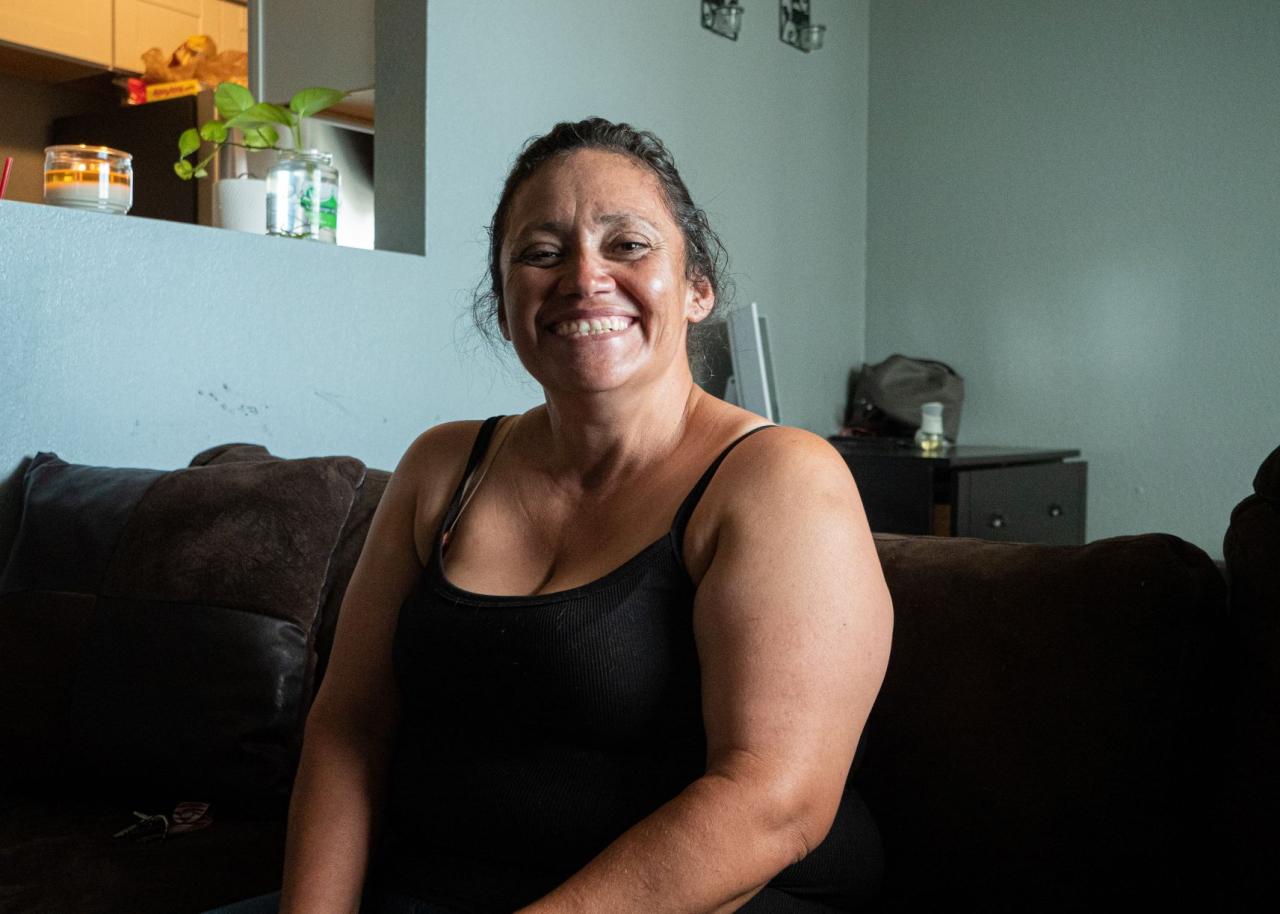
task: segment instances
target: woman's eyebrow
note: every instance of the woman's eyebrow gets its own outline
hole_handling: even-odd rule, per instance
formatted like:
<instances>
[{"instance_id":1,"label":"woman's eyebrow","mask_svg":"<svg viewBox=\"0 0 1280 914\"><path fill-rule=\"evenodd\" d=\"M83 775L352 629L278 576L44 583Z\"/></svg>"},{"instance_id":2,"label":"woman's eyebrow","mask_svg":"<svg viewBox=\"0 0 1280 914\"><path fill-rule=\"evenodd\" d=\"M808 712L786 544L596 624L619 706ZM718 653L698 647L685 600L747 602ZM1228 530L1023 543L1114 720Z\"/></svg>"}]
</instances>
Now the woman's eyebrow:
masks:
<instances>
[{"instance_id":1,"label":"woman's eyebrow","mask_svg":"<svg viewBox=\"0 0 1280 914\"><path fill-rule=\"evenodd\" d=\"M595 220L599 223L609 225L616 225L620 223L636 222L652 230L656 231L656 227L648 220L636 213L632 212L624 212L622 213L610 213L602 214Z\"/></svg>"},{"instance_id":2,"label":"woman's eyebrow","mask_svg":"<svg viewBox=\"0 0 1280 914\"><path fill-rule=\"evenodd\" d=\"M548 221L540 223L532 223L516 227L508 232L508 240L515 242L519 241L536 232L546 232L554 234L563 234L568 228L568 223L553 221Z\"/></svg>"},{"instance_id":3,"label":"woman's eyebrow","mask_svg":"<svg viewBox=\"0 0 1280 914\"><path fill-rule=\"evenodd\" d=\"M598 224L609 226L615 226L620 224L637 223L656 233L657 229L649 220L634 212L621 212L619 213L607 213L597 216L594 221ZM554 234L565 234L571 230L572 224L567 221L550 220L540 223L523 226L509 234L513 239L523 237L533 232L543 231Z\"/></svg>"}]
</instances>

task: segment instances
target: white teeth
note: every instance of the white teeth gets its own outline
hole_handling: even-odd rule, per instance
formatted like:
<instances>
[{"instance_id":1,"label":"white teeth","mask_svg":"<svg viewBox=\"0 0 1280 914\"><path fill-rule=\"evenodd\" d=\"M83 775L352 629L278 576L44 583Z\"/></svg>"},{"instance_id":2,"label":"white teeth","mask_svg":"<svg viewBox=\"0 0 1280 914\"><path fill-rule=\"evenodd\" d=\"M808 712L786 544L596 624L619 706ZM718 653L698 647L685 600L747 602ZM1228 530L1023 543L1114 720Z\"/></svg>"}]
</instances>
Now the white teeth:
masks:
<instances>
[{"instance_id":1,"label":"white teeth","mask_svg":"<svg viewBox=\"0 0 1280 914\"><path fill-rule=\"evenodd\" d=\"M608 317L565 321L556 325L553 330L558 336L572 337L601 334L622 330L629 326L631 320L620 316L606 316Z\"/></svg>"}]
</instances>

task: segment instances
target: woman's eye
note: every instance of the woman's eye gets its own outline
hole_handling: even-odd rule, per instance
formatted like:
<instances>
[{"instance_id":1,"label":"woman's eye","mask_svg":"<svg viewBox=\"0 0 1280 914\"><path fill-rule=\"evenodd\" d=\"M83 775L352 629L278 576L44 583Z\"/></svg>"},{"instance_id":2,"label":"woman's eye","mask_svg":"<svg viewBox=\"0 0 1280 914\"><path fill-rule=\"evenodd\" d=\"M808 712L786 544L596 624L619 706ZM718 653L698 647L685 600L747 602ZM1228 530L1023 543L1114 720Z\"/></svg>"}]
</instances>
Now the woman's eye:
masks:
<instances>
[{"instance_id":1,"label":"woman's eye","mask_svg":"<svg viewBox=\"0 0 1280 914\"><path fill-rule=\"evenodd\" d=\"M559 252L554 249L546 248L534 248L520 254L517 259L521 262L532 265L543 265L554 262L559 257Z\"/></svg>"},{"instance_id":2,"label":"woman's eye","mask_svg":"<svg viewBox=\"0 0 1280 914\"><path fill-rule=\"evenodd\" d=\"M633 255L646 251L649 247L648 243L638 240L624 239L615 243L615 250L625 255Z\"/></svg>"}]
</instances>

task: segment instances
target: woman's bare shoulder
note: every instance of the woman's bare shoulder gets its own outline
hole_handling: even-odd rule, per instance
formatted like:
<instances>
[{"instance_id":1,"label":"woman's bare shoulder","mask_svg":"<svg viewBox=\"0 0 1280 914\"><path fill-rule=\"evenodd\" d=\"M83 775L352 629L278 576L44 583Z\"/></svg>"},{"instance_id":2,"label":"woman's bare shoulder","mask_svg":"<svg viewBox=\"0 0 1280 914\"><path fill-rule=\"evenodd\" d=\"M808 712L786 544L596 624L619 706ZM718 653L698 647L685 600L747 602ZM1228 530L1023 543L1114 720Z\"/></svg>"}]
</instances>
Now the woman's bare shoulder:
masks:
<instances>
[{"instance_id":1,"label":"woman's bare shoulder","mask_svg":"<svg viewBox=\"0 0 1280 914\"><path fill-rule=\"evenodd\" d=\"M685 532L685 563L696 583L715 557L722 533L751 529L772 530L789 518L825 516L832 509L841 522L853 520L862 512L851 473L836 450L824 438L803 429L787 426L770 426L765 419L732 406L720 415L723 422L713 437L722 442L731 442L754 430L759 430L735 445L718 468Z\"/></svg>"},{"instance_id":2,"label":"woman's bare shoulder","mask_svg":"<svg viewBox=\"0 0 1280 914\"><path fill-rule=\"evenodd\" d=\"M818 435L801 428L771 424L768 419L736 405L709 396L702 398L700 405L700 424L711 438L728 442L756 429L765 429L759 434L753 435L733 450L743 452L735 462L756 472L781 471L798 461L805 462L812 460L831 466L843 466L843 461L830 443ZM740 458L751 453L752 459L745 461Z\"/></svg>"},{"instance_id":3,"label":"woman's bare shoulder","mask_svg":"<svg viewBox=\"0 0 1280 914\"><path fill-rule=\"evenodd\" d=\"M728 460L722 470L725 476L735 481L733 489L765 483L788 483L793 488L804 488L809 477L819 484L842 483L852 477L843 459L831 444L819 435L801 428L781 425L769 426L759 417L751 417L756 420L740 423L740 433L761 429L734 448L734 459Z\"/></svg>"},{"instance_id":4,"label":"woman's bare shoulder","mask_svg":"<svg viewBox=\"0 0 1280 914\"><path fill-rule=\"evenodd\" d=\"M775 526L786 516L834 516L851 521L863 513L852 474L843 459L829 442L810 431L788 426L768 427L740 442L721 466L707 494L711 503L707 519L717 526L724 523Z\"/></svg>"},{"instance_id":5,"label":"woman's bare shoulder","mask_svg":"<svg viewBox=\"0 0 1280 914\"><path fill-rule=\"evenodd\" d=\"M483 422L479 420L457 420L430 427L418 435L409 446L400 460L393 474L391 486L401 497L412 500L415 534L420 555L425 555L426 542L442 518L452 494L461 481L466 462Z\"/></svg>"},{"instance_id":6,"label":"woman's bare shoulder","mask_svg":"<svg viewBox=\"0 0 1280 914\"><path fill-rule=\"evenodd\" d=\"M396 473L412 474L438 472L442 460L447 462L461 453L464 458L473 445L483 420L455 420L430 427L423 431L412 441L397 466Z\"/></svg>"},{"instance_id":7,"label":"woman's bare shoulder","mask_svg":"<svg viewBox=\"0 0 1280 914\"><path fill-rule=\"evenodd\" d=\"M840 470L848 474L847 466L841 456L827 440L812 432L801 428L779 425L755 436L757 457L763 464L762 469L767 472L783 472L801 465L809 469Z\"/></svg>"}]
</instances>

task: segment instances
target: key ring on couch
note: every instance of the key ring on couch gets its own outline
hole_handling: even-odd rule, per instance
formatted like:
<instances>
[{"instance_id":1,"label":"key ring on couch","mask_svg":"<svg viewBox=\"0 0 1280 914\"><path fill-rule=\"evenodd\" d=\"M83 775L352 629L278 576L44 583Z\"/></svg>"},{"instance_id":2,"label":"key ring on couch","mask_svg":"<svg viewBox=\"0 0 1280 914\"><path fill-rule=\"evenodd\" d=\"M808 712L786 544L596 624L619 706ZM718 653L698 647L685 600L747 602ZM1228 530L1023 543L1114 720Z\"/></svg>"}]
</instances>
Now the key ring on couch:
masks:
<instances>
[{"instance_id":1,"label":"key ring on couch","mask_svg":"<svg viewBox=\"0 0 1280 914\"><path fill-rule=\"evenodd\" d=\"M135 810L132 814L139 820L114 834L113 838L126 838L139 842L147 842L157 840L162 840L167 836L169 829L169 819L163 814L149 815Z\"/></svg>"}]
</instances>

